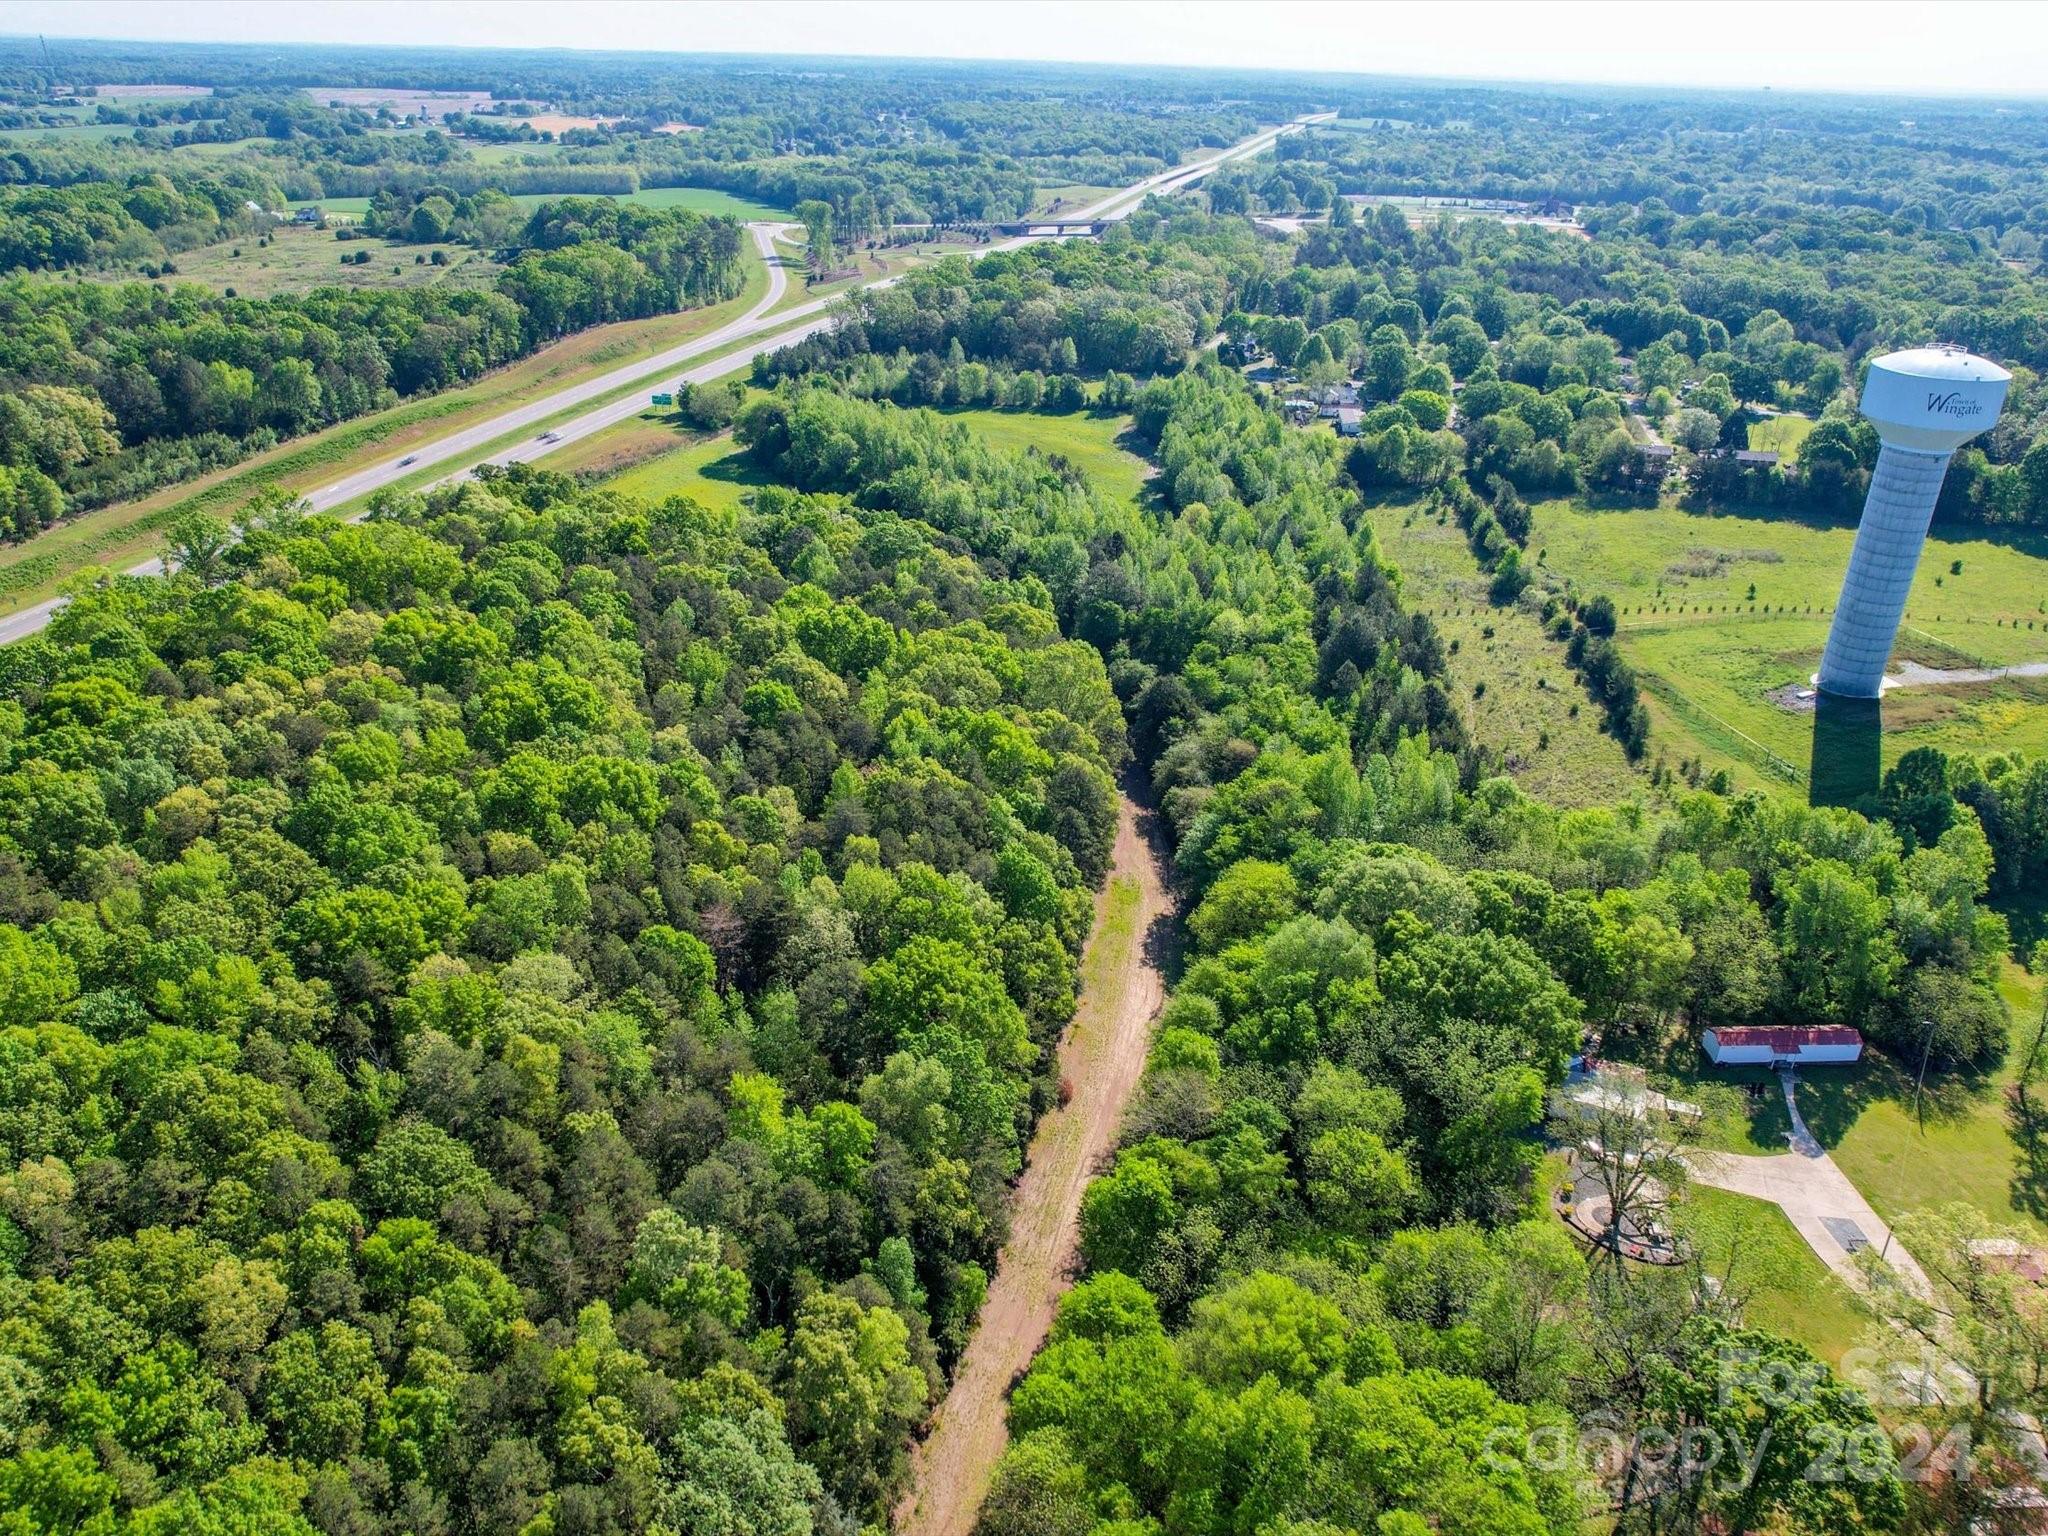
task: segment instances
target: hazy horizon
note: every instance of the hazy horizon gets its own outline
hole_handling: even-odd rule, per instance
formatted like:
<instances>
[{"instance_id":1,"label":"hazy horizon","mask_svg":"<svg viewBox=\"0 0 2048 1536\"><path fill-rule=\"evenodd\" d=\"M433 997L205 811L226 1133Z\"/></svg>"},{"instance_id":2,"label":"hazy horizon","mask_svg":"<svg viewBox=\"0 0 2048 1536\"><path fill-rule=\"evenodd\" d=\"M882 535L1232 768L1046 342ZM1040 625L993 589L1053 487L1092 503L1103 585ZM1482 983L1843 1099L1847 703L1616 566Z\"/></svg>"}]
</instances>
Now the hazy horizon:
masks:
<instances>
[{"instance_id":1,"label":"hazy horizon","mask_svg":"<svg viewBox=\"0 0 2048 1536\"><path fill-rule=\"evenodd\" d=\"M535 49L1247 69L1462 80L1474 83L1810 91L1888 95L2038 98L2047 93L2048 8L1961 3L1941 7L1939 28L1927 29L1925 11L1895 0L1858 5L1733 3L1601 4L1581 0L1538 6L1475 0L1463 5L1321 4L1282 0L1255 6L1218 0L1110 5L1062 0L943 5L897 0L765 0L712 7L625 0L589 0L572 8L533 0L348 0L321 7L281 6L249 0L0 0L0 34L94 41Z\"/></svg>"}]
</instances>

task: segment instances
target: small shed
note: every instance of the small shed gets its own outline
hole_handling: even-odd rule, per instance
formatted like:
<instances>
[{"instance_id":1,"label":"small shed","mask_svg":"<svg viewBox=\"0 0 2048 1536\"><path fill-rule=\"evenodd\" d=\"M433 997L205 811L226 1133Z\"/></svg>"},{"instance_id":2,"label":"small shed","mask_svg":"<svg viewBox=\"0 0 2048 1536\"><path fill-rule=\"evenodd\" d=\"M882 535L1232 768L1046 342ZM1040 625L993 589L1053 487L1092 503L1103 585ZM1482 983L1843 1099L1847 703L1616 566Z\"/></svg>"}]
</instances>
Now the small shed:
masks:
<instances>
[{"instance_id":1,"label":"small shed","mask_svg":"<svg viewBox=\"0 0 2048 1536\"><path fill-rule=\"evenodd\" d=\"M1706 1054L1715 1065L1815 1065L1852 1063L1860 1059L1864 1045L1859 1031L1851 1027L1833 1025L1814 1027L1782 1026L1711 1028L1702 1032L1701 1043Z\"/></svg>"}]
</instances>

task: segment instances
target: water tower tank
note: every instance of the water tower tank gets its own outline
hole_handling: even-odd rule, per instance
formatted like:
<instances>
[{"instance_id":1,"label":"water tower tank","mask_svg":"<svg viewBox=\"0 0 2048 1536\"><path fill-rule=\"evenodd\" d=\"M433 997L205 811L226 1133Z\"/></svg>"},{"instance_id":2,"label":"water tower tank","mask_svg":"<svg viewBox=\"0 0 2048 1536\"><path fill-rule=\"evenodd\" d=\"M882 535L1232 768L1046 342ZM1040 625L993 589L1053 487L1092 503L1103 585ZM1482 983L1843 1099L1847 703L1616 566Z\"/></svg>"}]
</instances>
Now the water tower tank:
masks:
<instances>
[{"instance_id":1,"label":"water tower tank","mask_svg":"<svg viewBox=\"0 0 2048 1536\"><path fill-rule=\"evenodd\" d=\"M1884 673L1946 470L1954 450L1996 423L2011 374L1987 360L1952 347L1933 346L1892 353L1871 363L1861 401L1862 412L1875 428L1882 443L1816 683L1825 692L1855 698L1878 698Z\"/></svg>"}]
</instances>

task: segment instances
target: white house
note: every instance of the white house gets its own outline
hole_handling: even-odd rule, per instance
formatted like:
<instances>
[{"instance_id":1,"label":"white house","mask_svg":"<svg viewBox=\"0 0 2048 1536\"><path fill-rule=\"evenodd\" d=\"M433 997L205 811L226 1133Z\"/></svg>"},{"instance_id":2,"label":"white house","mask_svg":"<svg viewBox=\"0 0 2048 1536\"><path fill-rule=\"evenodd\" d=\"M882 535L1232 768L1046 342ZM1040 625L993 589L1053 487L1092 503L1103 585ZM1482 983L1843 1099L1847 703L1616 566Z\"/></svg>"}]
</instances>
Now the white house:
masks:
<instances>
[{"instance_id":1,"label":"white house","mask_svg":"<svg viewBox=\"0 0 2048 1536\"><path fill-rule=\"evenodd\" d=\"M1847 1026L1796 1027L1792 1026L1736 1027L1703 1030L1701 1046L1715 1065L1811 1065L1852 1063L1860 1059L1864 1045L1859 1031Z\"/></svg>"}]
</instances>

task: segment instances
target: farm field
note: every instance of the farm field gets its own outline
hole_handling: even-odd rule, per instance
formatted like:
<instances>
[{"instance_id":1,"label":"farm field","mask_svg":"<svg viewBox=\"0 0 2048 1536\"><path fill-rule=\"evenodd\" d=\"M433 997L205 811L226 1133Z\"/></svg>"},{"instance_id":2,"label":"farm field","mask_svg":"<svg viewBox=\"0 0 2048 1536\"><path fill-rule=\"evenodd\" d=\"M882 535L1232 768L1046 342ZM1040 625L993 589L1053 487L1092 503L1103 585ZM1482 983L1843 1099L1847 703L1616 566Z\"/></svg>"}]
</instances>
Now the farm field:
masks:
<instances>
[{"instance_id":1,"label":"farm field","mask_svg":"<svg viewBox=\"0 0 2048 1536\"><path fill-rule=\"evenodd\" d=\"M338 197L296 200L288 205L295 210L307 207L316 207L331 215L340 214L359 217L368 211L370 200L368 196Z\"/></svg>"},{"instance_id":2,"label":"farm field","mask_svg":"<svg viewBox=\"0 0 2048 1536\"><path fill-rule=\"evenodd\" d=\"M717 189L690 187L641 188L631 194L591 194L602 196L614 196L625 202L653 208L677 208L708 215L726 215L745 221L787 221L791 216L788 211L749 199L741 198ZM557 192L513 194L513 201L529 208L565 197L585 194Z\"/></svg>"},{"instance_id":3,"label":"farm field","mask_svg":"<svg viewBox=\"0 0 2048 1536\"><path fill-rule=\"evenodd\" d=\"M714 188L686 187L643 187L625 199L631 203L654 208L679 208L707 215L727 215L747 221L784 221L791 217L788 210Z\"/></svg>"},{"instance_id":4,"label":"farm field","mask_svg":"<svg viewBox=\"0 0 2048 1536\"><path fill-rule=\"evenodd\" d=\"M1518 783L1531 794L1562 804L1597 804L1628 798L1645 784L1615 739L1599 728L1599 713L1565 663L1562 646L1545 635L1536 614L1521 608L1495 608L1488 600L1486 583L1456 522L1440 524L1408 499L1373 504L1367 512L1382 550L1399 567L1406 604L1433 617L1447 645L1457 645L1450 666L1459 699L1478 738L1501 748Z\"/></svg>"},{"instance_id":5,"label":"farm field","mask_svg":"<svg viewBox=\"0 0 2048 1536\"><path fill-rule=\"evenodd\" d=\"M1618 641L1642 678L1652 718L1652 750L1674 760L1698 755L1709 769L1727 766L1739 784L1803 794L1812 757L1814 717L1773 703L1768 691L1806 682L1817 665L1853 539L1854 527L1777 517L1693 513L1675 505L1604 510L1571 500L1537 505L1530 542L1548 572L1569 578L1581 593L1610 595L1620 614ZM1930 536L1900 635L1899 657L1932 666L1995 666L2048 659L2048 534L1945 526ZM2048 679L2015 680L1894 692L1883 704L1882 758L1886 765L1921 744L1953 751L2015 747L2048 752Z\"/></svg>"},{"instance_id":6,"label":"farm field","mask_svg":"<svg viewBox=\"0 0 2048 1536\"><path fill-rule=\"evenodd\" d=\"M558 156L563 147L557 143L525 142L487 143L464 139L463 145L470 157L477 163L488 166L520 163L527 157L546 160Z\"/></svg>"},{"instance_id":7,"label":"farm field","mask_svg":"<svg viewBox=\"0 0 2048 1536\"><path fill-rule=\"evenodd\" d=\"M175 282L191 282L249 299L325 286L352 288L398 288L442 285L461 288L488 287L502 269L486 254L458 244L440 246L448 261L442 267L431 264L431 247L369 239L337 241L333 231L282 225L272 230L270 244L265 247L254 233L175 254ZM342 257L369 250L373 258L366 264L343 263ZM134 281L133 272L94 274L103 280Z\"/></svg>"},{"instance_id":8,"label":"farm field","mask_svg":"<svg viewBox=\"0 0 2048 1536\"><path fill-rule=\"evenodd\" d=\"M495 100L489 90L449 91L410 88L310 86L304 92L319 104L355 107L373 113L380 107L387 107L400 116L423 114L434 117L444 116L451 112L472 112L489 108Z\"/></svg>"},{"instance_id":9,"label":"farm field","mask_svg":"<svg viewBox=\"0 0 2048 1536\"><path fill-rule=\"evenodd\" d=\"M95 142L131 136L137 131L134 125L91 122L82 121L54 126L12 129L0 133L0 141L26 145L45 144L60 140Z\"/></svg>"}]
</instances>

